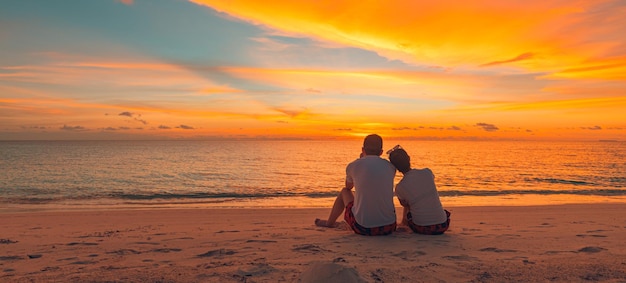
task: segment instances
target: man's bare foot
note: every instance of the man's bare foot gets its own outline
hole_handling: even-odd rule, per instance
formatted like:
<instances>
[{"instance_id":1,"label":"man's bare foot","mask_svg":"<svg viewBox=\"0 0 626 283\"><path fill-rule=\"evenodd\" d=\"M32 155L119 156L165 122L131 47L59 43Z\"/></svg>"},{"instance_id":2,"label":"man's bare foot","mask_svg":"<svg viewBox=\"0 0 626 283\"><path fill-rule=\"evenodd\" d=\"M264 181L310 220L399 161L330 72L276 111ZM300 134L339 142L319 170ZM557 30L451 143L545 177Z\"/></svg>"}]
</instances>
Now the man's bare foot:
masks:
<instances>
[{"instance_id":1,"label":"man's bare foot","mask_svg":"<svg viewBox=\"0 0 626 283\"><path fill-rule=\"evenodd\" d=\"M335 228L339 225L336 222L329 226L327 220L323 220L318 218L316 219L315 220L315 225L321 227L326 227Z\"/></svg>"}]
</instances>

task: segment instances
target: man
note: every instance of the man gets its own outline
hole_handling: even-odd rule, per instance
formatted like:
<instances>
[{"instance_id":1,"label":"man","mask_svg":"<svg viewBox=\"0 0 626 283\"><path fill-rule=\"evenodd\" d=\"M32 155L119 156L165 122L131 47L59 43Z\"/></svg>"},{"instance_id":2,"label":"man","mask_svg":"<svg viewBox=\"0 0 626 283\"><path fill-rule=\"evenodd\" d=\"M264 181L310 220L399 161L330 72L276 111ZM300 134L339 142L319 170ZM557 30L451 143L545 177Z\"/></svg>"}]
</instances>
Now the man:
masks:
<instances>
[{"instance_id":1,"label":"man","mask_svg":"<svg viewBox=\"0 0 626 283\"><path fill-rule=\"evenodd\" d=\"M323 227L335 227L337 219L343 212L345 220L355 233L363 235L388 235L396 229L396 215L393 200L393 186L396 168L388 161L379 157L383 152L383 141L379 135L373 134L364 138L361 157L347 165L345 186L337 197L327 220L315 219L315 225ZM355 191L351 192L353 187Z\"/></svg>"}]
</instances>

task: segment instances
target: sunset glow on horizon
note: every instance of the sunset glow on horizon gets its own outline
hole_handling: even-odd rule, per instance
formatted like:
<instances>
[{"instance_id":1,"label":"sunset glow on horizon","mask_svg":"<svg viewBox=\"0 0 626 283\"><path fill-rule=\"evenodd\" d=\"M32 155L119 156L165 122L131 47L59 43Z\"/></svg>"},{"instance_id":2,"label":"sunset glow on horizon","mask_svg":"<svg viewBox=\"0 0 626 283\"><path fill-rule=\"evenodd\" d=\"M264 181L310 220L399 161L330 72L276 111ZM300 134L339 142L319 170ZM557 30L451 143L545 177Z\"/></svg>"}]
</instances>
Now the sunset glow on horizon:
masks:
<instances>
[{"instance_id":1,"label":"sunset glow on horizon","mask_svg":"<svg viewBox=\"0 0 626 283\"><path fill-rule=\"evenodd\" d=\"M440 1L380 1L126 0L62 1L6 0L0 7L0 140L113 139L300 139L353 138L376 132L386 138L558 140L626 140L626 36L626 3L622 1Z\"/></svg>"}]
</instances>

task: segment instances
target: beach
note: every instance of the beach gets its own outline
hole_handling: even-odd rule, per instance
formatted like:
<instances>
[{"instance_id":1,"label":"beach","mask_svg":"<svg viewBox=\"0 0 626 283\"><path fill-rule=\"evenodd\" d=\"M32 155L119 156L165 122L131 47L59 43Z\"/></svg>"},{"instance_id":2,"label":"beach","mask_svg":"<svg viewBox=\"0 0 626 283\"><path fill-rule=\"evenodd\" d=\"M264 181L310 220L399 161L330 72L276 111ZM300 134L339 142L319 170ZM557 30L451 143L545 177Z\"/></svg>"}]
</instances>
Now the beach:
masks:
<instances>
[{"instance_id":1,"label":"beach","mask_svg":"<svg viewBox=\"0 0 626 283\"><path fill-rule=\"evenodd\" d=\"M80 210L76 211L38 211L1 214L2 220L0 236L0 282L547 282L626 282L626 203L607 204L579 204L536 206L493 206L447 207L452 213L450 230L443 235L434 236L418 235L403 226L390 236L371 237L356 235L342 225L337 228L320 228L313 224L314 218L326 218L329 208L208 208Z\"/></svg>"}]
</instances>

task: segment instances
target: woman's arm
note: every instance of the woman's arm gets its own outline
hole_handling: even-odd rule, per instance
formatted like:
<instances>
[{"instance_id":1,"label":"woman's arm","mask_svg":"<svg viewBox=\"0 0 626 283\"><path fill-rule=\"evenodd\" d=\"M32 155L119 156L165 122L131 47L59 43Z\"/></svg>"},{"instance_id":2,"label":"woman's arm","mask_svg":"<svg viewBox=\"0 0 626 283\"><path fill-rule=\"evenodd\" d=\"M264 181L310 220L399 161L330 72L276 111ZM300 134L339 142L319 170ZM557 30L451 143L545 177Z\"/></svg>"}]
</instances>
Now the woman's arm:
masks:
<instances>
[{"instance_id":1,"label":"woman's arm","mask_svg":"<svg viewBox=\"0 0 626 283\"><path fill-rule=\"evenodd\" d=\"M403 208L403 215L401 225L408 225L408 221L407 216L410 211L410 207L408 203L404 200L399 198L400 199L398 199Z\"/></svg>"}]
</instances>

